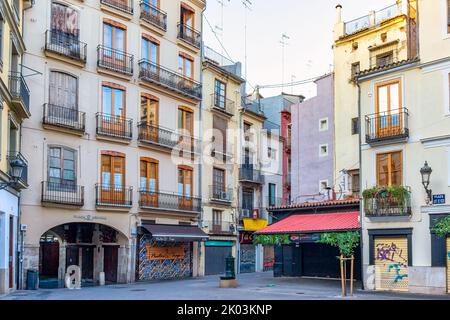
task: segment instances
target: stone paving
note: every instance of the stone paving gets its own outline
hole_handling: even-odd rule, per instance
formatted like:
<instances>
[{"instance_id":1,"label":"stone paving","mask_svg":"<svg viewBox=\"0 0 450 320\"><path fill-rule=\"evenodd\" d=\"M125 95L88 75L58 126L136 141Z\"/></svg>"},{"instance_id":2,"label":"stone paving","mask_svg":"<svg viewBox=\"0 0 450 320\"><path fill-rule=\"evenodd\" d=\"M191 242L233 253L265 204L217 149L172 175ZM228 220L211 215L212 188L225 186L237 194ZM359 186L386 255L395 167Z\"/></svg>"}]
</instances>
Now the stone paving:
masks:
<instances>
[{"instance_id":1,"label":"stone paving","mask_svg":"<svg viewBox=\"0 0 450 320\"><path fill-rule=\"evenodd\" d=\"M199 278L180 280L149 282L141 282L130 284L121 284L98 287L89 287L78 290L60 289L42 289L34 291L17 291L9 295L0 297L0 300L321 300L325 299L330 300L376 300L380 299L384 300L403 299L407 300L416 299L450 300L450 295L433 296L427 295L369 292L356 289L353 297L341 298L340 293L340 280L329 280L298 278L273 278L271 271L262 273L244 274L238 275L239 287L232 289L219 289L219 276L210 276Z\"/></svg>"}]
</instances>

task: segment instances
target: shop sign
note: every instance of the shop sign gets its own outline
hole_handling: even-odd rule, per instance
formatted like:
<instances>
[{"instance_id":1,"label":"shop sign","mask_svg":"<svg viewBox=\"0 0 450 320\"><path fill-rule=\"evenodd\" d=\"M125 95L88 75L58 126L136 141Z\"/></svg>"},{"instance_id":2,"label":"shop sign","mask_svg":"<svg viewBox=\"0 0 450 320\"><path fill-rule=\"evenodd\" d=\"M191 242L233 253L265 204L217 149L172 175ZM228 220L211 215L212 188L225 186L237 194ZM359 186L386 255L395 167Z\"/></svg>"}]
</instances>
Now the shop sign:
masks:
<instances>
[{"instance_id":1,"label":"shop sign","mask_svg":"<svg viewBox=\"0 0 450 320\"><path fill-rule=\"evenodd\" d=\"M185 254L184 249L182 246L174 247L155 247L150 245L146 245L147 253L147 258L150 260L177 260L184 259Z\"/></svg>"},{"instance_id":2,"label":"shop sign","mask_svg":"<svg viewBox=\"0 0 450 320\"><path fill-rule=\"evenodd\" d=\"M240 235L240 243L243 244L253 244L253 239L254 233L252 232L241 232Z\"/></svg>"},{"instance_id":3,"label":"shop sign","mask_svg":"<svg viewBox=\"0 0 450 320\"><path fill-rule=\"evenodd\" d=\"M298 243L311 242L315 242L319 240L321 236L320 233L316 233L314 234L305 234L291 235L289 238L292 243Z\"/></svg>"}]
</instances>

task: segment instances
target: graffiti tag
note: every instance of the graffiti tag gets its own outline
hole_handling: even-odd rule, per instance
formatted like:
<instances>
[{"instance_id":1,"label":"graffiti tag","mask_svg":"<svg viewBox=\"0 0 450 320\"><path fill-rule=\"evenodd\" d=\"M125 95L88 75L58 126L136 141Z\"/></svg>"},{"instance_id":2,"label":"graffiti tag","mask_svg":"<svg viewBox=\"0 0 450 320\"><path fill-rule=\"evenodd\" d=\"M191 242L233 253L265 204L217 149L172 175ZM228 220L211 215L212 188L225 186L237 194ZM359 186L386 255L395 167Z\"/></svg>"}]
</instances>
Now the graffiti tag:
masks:
<instances>
[{"instance_id":1,"label":"graffiti tag","mask_svg":"<svg viewBox=\"0 0 450 320\"><path fill-rule=\"evenodd\" d=\"M394 283L396 283L402 280L408 276L407 274L400 274L401 269L401 265L399 264L392 264L390 265L389 266L389 271L390 273L392 269L394 269L396 274L395 273Z\"/></svg>"},{"instance_id":2,"label":"graffiti tag","mask_svg":"<svg viewBox=\"0 0 450 320\"><path fill-rule=\"evenodd\" d=\"M395 243L390 243L392 244L378 244L376 247L376 259L380 261L388 261L393 262L399 265L399 267L407 267L407 260L408 259L403 256L403 249L399 248Z\"/></svg>"}]
</instances>

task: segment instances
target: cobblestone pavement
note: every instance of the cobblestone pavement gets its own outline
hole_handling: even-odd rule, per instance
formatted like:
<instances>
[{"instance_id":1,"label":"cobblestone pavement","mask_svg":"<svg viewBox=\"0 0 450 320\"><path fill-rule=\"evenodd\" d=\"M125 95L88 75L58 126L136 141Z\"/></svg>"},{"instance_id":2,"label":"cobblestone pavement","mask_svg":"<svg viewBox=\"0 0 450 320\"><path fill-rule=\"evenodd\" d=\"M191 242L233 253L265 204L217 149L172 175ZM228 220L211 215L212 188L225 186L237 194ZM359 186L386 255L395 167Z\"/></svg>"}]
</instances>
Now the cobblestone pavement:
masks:
<instances>
[{"instance_id":1,"label":"cobblestone pavement","mask_svg":"<svg viewBox=\"0 0 450 320\"><path fill-rule=\"evenodd\" d=\"M324 299L333 300L347 299L370 300L381 299L385 300L400 299L443 299L450 300L450 295L433 296L427 295L369 292L356 289L353 297L341 298L340 293L340 282L336 280L328 280L297 278L273 278L271 271L264 273L242 274L238 275L239 287L232 289L222 289L218 287L219 281L219 276L210 276L199 278L180 280L149 282L142 282L124 285L120 284L100 287L89 287L78 290L60 289L42 289L34 291L16 291L9 295L1 297L0 300L320 300ZM357 288L361 287L358 283Z\"/></svg>"}]
</instances>

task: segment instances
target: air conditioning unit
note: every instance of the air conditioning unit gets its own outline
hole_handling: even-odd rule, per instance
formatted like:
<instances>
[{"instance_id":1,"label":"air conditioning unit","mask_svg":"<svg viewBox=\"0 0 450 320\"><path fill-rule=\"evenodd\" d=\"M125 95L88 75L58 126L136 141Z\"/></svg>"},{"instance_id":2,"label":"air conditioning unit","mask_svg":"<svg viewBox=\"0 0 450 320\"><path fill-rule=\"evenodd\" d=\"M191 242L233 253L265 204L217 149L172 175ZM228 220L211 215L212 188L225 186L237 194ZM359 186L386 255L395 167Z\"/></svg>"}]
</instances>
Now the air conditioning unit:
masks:
<instances>
[{"instance_id":1,"label":"air conditioning unit","mask_svg":"<svg viewBox=\"0 0 450 320\"><path fill-rule=\"evenodd\" d=\"M220 195L220 199L223 200L228 200L229 196L228 198L228 193L226 192L221 192Z\"/></svg>"},{"instance_id":2,"label":"air conditioning unit","mask_svg":"<svg viewBox=\"0 0 450 320\"><path fill-rule=\"evenodd\" d=\"M250 217L250 210L248 209L242 209L241 214L242 217Z\"/></svg>"},{"instance_id":3,"label":"air conditioning unit","mask_svg":"<svg viewBox=\"0 0 450 320\"><path fill-rule=\"evenodd\" d=\"M22 232L26 232L27 230L27 225L25 224L21 224L20 227L20 231Z\"/></svg>"}]
</instances>

